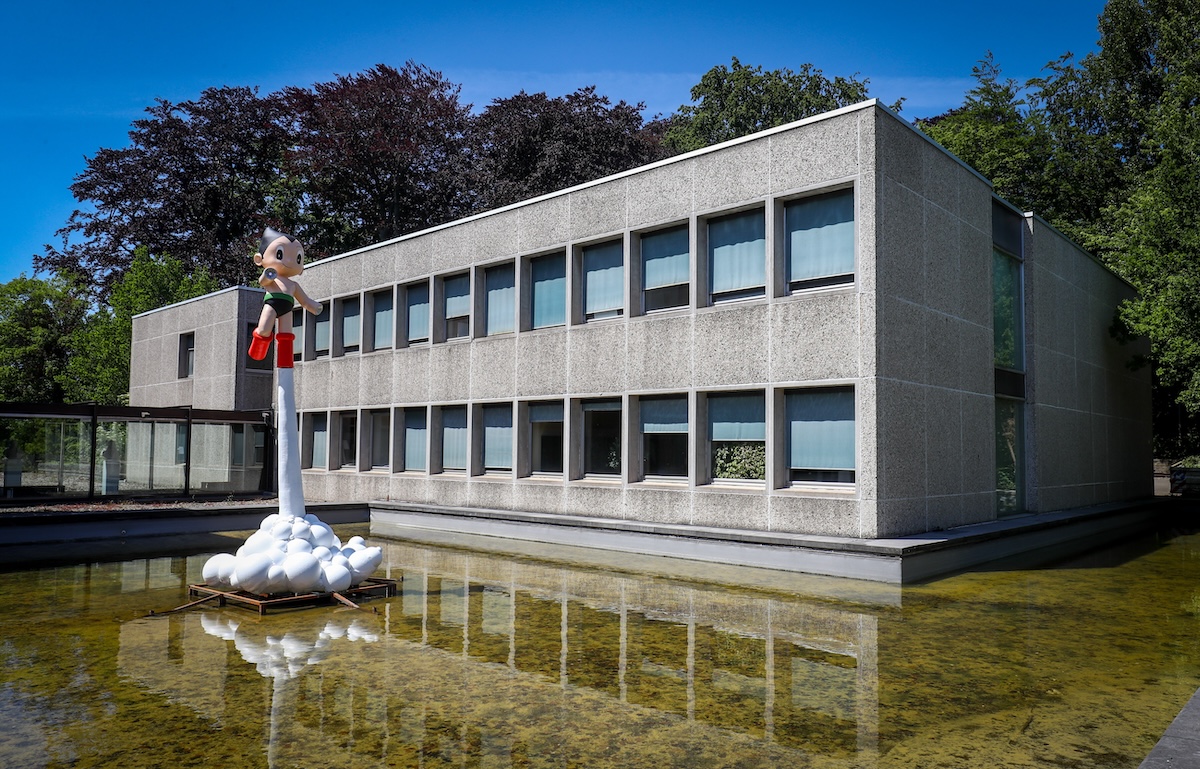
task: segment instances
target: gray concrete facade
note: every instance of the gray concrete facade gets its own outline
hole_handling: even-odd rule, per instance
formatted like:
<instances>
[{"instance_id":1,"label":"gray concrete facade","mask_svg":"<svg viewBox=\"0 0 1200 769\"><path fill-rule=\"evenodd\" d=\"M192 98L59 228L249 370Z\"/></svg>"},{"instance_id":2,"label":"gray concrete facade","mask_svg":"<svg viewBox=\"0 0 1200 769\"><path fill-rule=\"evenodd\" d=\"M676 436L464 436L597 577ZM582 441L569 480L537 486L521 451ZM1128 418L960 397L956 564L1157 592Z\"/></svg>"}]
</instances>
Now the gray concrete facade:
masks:
<instances>
[{"instance_id":1,"label":"gray concrete facade","mask_svg":"<svg viewBox=\"0 0 1200 769\"><path fill-rule=\"evenodd\" d=\"M996 211L1017 221L1022 234L1005 246L1018 271L1023 360L1003 378L1019 415L1019 512L1040 513L1151 496L1149 373L1125 367L1139 348L1118 346L1107 334L1114 308L1131 289L1050 226L995 199L990 183L884 107L871 101L310 264L301 279L307 293L329 307L328 318L307 316L296 375L308 499L363 500L611 519L615 521L869 539L904 536L997 520L997 368L995 364L993 279ZM852 200L853 274L807 282L789 279L790 212L839 194ZM195 323L217 295L138 318L135 328L133 402L184 403L186 386L151 372L176 357L179 334L208 329ZM853 467L809 472L788 452L796 426L791 405L823 392L852 403ZM727 409L733 394L762 405L756 434L742 442L764 459L761 479L722 479L714 469L718 408ZM678 307L646 310L659 296L643 288L643 243L669 231L686 232L688 268ZM718 292L717 239L727 221L762 227L761 285L739 293ZM686 468L658 475L642 414L664 397L685 400L686 428L672 445L686 455ZM619 250L620 306L598 312L587 302L594 253ZM537 270L562 255L563 322L538 328ZM491 316L492 279L512 269L509 318ZM606 471L594 472L601 429L620 433ZM243 342L211 368L245 378ZM562 471L549 471L539 454L561 431ZM545 433L533 416L549 404L562 404L562 422ZM460 275L469 287L468 312L458 321ZM229 397L222 378L206 396ZM452 447L465 440L461 462Z\"/></svg>"}]
</instances>

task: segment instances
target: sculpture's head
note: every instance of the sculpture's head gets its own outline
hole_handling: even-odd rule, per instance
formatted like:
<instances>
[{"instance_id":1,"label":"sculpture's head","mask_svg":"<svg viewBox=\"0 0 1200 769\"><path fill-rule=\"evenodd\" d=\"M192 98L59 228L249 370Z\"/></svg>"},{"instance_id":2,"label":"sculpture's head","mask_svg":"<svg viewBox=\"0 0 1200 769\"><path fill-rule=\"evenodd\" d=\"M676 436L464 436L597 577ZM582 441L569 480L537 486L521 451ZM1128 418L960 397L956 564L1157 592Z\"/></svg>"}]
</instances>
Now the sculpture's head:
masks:
<instances>
[{"instance_id":1,"label":"sculpture's head","mask_svg":"<svg viewBox=\"0 0 1200 769\"><path fill-rule=\"evenodd\" d=\"M260 240L259 250L254 257L255 265L264 268L274 268L278 274L287 277L295 277L303 274L303 246L296 238L267 227Z\"/></svg>"}]
</instances>

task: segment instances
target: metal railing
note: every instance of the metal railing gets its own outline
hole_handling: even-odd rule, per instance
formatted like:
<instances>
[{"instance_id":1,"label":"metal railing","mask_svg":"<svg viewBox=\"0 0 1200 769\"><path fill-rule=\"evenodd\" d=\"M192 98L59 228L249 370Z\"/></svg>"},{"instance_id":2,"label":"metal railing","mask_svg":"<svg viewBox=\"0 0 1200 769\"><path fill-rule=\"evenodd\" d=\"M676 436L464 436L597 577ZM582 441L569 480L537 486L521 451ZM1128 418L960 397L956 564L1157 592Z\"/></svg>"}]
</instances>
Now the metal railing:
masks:
<instances>
[{"instance_id":1,"label":"metal railing","mask_svg":"<svg viewBox=\"0 0 1200 769\"><path fill-rule=\"evenodd\" d=\"M246 496L275 491L275 434L272 410L230 411L171 408L0 403L0 452L4 453L0 504L148 497Z\"/></svg>"}]
</instances>

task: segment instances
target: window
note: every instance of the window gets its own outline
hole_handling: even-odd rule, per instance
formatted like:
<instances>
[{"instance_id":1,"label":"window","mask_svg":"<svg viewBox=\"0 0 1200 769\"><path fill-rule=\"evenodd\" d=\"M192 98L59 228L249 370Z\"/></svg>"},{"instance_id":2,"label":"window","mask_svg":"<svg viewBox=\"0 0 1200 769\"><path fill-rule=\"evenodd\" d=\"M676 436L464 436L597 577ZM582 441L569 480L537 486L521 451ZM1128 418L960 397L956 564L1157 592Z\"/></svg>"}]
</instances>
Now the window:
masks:
<instances>
[{"instance_id":1,"label":"window","mask_svg":"<svg viewBox=\"0 0 1200 769\"><path fill-rule=\"evenodd\" d=\"M357 468L357 414L353 412L344 412L339 415L339 467L344 468Z\"/></svg>"},{"instance_id":2,"label":"window","mask_svg":"<svg viewBox=\"0 0 1200 769\"><path fill-rule=\"evenodd\" d=\"M324 469L328 467L328 457L327 450L328 444L327 417L325 413L311 414L311 458L310 467Z\"/></svg>"},{"instance_id":3,"label":"window","mask_svg":"<svg viewBox=\"0 0 1200 769\"><path fill-rule=\"evenodd\" d=\"M615 400L606 400L584 401L582 405L583 415L584 464L583 470L585 474L616 475L621 472L621 401Z\"/></svg>"},{"instance_id":4,"label":"window","mask_svg":"<svg viewBox=\"0 0 1200 769\"><path fill-rule=\"evenodd\" d=\"M468 274L464 274L445 278L443 282L444 296L444 339L450 339L461 338L469 336L470 330L469 324L470 316L470 278Z\"/></svg>"},{"instance_id":5,"label":"window","mask_svg":"<svg viewBox=\"0 0 1200 769\"><path fill-rule=\"evenodd\" d=\"M850 388L816 388L788 391L785 395L786 449L789 465L789 478L791 482L827 482L852 483L855 479L856 456L855 445L855 414L854 391Z\"/></svg>"},{"instance_id":6,"label":"window","mask_svg":"<svg viewBox=\"0 0 1200 769\"><path fill-rule=\"evenodd\" d=\"M688 471L688 403L686 395L677 397L645 398L640 399L641 424L643 440L643 476L687 477Z\"/></svg>"},{"instance_id":7,"label":"window","mask_svg":"<svg viewBox=\"0 0 1200 769\"><path fill-rule=\"evenodd\" d=\"M230 463L232 468L239 468L245 466L245 448L246 442L245 429L246 425L239 424L231 425L231 456Z\"/></svg>"},{"instance_id":8,"label":"window","mask_svg":"<svg viewBox=\"0 0 1200 769\"><path fill-rule=\"evenodd\" d=\"M329 355L331 331L330 326L330 304L325 302L320 313L312 319L314 346L314 355L319 358Z\"/></svg>"},{"instance_id":9,"label":"window","mask_svg":"<svg viewBox=\"0 0 1200 769\"><path fill-rule=\"evenodd\" d=\"M710 293L713 302L765 295L765 214L760 210L709 220L707 225Z\"/></svg>"},{"instance_id":10,"label":"window","mask_svg":"<svg viewBox=\"0 0 1200 769\"><path fill-rule=\"evenodd\" d=\"M563 473L563 405L560 401L529 404L530 435L531 441L530 449L531 469L532 473Z\"/></svg>"},{"instance_id":11,"label":"window","mask_svg":"<svg viewBox=\"0 0 1200 769\"><path fill-rule=\"evenodd\" d=\"M713 394L708 396L709 431L711 447L711 475L714 480L764 480L766 459L765 444L765 399L762 393L736 393L732 394Z\"/></svg>"},{"instance_id":12,"label":"window","mask_svg":"<svg viewBox=\"0 0 1200 769\"><path fill-rule=\"evenodd\" d=\"M371 350L387 349L393 346L394 332L394 299L392 289L371 293Z\"/></svg>"},{"instance_id":13,"label":"window","mask_svg":"<svg viewBox=\"0 0 1200 769\"><path fill-rule=\"evenodd\" d=\"M404 471L424 471L427 467L427 427L426 408L405 408L403 412L404 446Z\"/></svg>"},{"instance_id":14,"label":"window","mask_svg":"<svg viewBox=\"0 0 1200 769\"><path fill-rule=\"evenodd\" d=\"M533 329L564 325L566 321L566 282L565 255L560 253L536 258L530 261L530 271L531 295L530 299L531 325Z\"/></svg>"},{"instance_id":15,"label":"window","mask_svg":"<svg viewBox=\"0 0 1200 769\"><path fill-rule=\"evenodd\" d=\"M245 337L246 347L242 358L245 362L246 368L252 370L273 370L274 366L274 361L269 347L268 353L262 360L258 360L248 357L248 351L252 333L257 327L257 322L251 322L246 324ZM297 354L302 348L298 345L294 348Z\"/></svg>"},{"instance_id":16,"label":"window","mask_svg":"<svg viewBox=\"0 0 1200 769\"><path fill-rule=\"evenodd\" d=\"M515 271L512 263L487 268L484 273L485 293L485 335L514 332L516 312Z\"/></svg>"},{"instance_id":17,"label":"window","mask_svg":"<svg viewBox=\"0 0 1200 769\"><path fill-rule=\"evenodd\" d=\"M996 431L995 435L997 502L997 512L1000 516L1018 514L1024 511L1023 444L1023 426L1024 404L1019 400L1004 398L996 398Z\"/></svg>"},{"instance_id":18,"label":"window","mask_svg":"<svg viewBox=\"0 0 1200 769\"><path fill-rule=\"evenodd\" d=\"M407 340L409 344L428 342L430 337L430 313L429 288L427 283L409 285L405 290L407 314Z\"/></svg>"},{"instance_id":19,"label":"window","mask_svg":"<svg viewBox=\"0 0 1200 769\"><path fill-rule=\"evenodd\" d=\"M467 408L463 406L450 406L441 408L442 426L442 470L447 471L465 471L467 467L468 454L467 423Z\"/></svg>"},{"instance_id":20,"label":"window","mask_svg":"<svg viewBox=\"0 0 1200 769\"><path fill-rule=\"evenodd\" d=\"M266 427L263 425L252 425L252 462L254 466L261 466L265 463L266 441Z\"/></svg>"},{"instance_id":21,"label":"window","mask_svg":"<svg viewBox=\"0 0 1200 769\"><path fill-rule=\"evenodd\" d=\"M193 376L195 371L195 333L186 333L179 336L178 367L178 378L189 378Z\"/></svg>"},{"instance_id":22,"label":"window","mask_svg":"<svg viewBox=\"0 0 1200 769\"><path fill-rule=\"evenodd\" d=\"M1024 370L1024 356L1022 311L1021 262L998 249L993 250L994 357L996 367L1017 371Z\"/></svg>"},{"instance_id":23,"label":"window","mask_svg":"<svg viewBox=\"0 0 1200 769\"><path fill-rule=\"evenodd\" d=\"M584 247L582 251L582 263L583 283L582 296L585 318L588 320L620 316L623 312L624 300L624 257L622 241L614 241L607 243Z\"/></svg>"},{"instance_id":24,"label":"window","mask_svg":"<svg viewBox=\"0 0 1200 769\"><path fill-rule=\"evenodd\" d=\"M849 282L853 280L855 265L854 190L844 190L791 201L784 208L786 274L790 291Z\"/></svg>"},{"instance_id":25,"label":"window","mask_svg":"<svg viewBox=\"0 0 1200 769\"><path fill-rule=\"evenodd\" d=\"M512 471L512 445L513 437L512 428L513 424L511 404L483 405L482 412L483 467L485 471Z\"/></svg>"},{"instance_id":26,"label":"window","mask_svg":"<svg viewBox=\"0 0 1200 769\"><path fill-rule=\"evenodd\" d=\"M187 424L175 424L175 444L174 461L178 466L187 463L189 445Z\"/></svg>"},{"instance_id":27,"label":"window","mask_svg":"<svg viewBox=\"0 0 1200 769\"><path fill-rule=\"evenodd\" d=\"M390 413L386 410L375 410L370 413L370 462L373 469L389 468L390 456Z\"/></svg>"},{"instance_id":28,"label":"window","mask_svg":"<svg viewBox=\"0 0 1200 769\"><path fill-rule=\"evenodd\" d=\"M357 296L343 299L338 303L340 307L340 317L341 347L343 353L358 352L360 348L361 338L361 324L360 301Z\"/></svg>"},{"instance_id":29,"label":"window","mask_svg":"<svg viewBox=\"0 0 1200 769\"><path fill-rule=\"evenodd\" d=\"M690 270L690 259L689 230L687 224L679 227L643 235L640 239L642 267L643 310L647 312L660 309L685 306L689 304Z\"/></svg>"}]
</instances>

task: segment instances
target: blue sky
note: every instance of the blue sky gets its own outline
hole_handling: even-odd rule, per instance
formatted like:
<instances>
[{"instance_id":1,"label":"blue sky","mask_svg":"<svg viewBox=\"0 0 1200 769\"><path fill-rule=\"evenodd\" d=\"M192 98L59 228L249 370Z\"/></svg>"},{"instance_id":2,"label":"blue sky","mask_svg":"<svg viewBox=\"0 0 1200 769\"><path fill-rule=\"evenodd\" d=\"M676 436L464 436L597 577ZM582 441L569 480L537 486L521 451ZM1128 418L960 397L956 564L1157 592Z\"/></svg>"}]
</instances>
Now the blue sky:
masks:
<instances>
[{"instance_id":1,"label":"blue sky","mask_svg":"<svg viewBox=\"0 0 1200 769\"><path fill-rule=\"evenodd\" d=\"M957 1L824 3L596 2L590 4L435 2L281 3L266 0L254 3L44 2L24 4L0 15L0 207L0 283L32 270L31 261L78 205L67 188L98 148L126 146L129 126L155 98L186 101L208 86L253 85L266 93L288 85L306 86L383 63L399 66L410 59L435 69L462 86L461 98L477 108L522 90L560 95L591 84L614 101L645 102L647 115L670 113L689 101L689 90L707 70L736 56L743 64L796 69L808 61L829 75L868 77L870 94L889 103L905 96L904 116L927 117L960 105L974 64L990 49L1006 75L1022 81L1039 74L1045 63L1070 50L1080 57L1094 49L1103 0L1055 0L1024 8Z\"/></svg>"}]
</instances>

